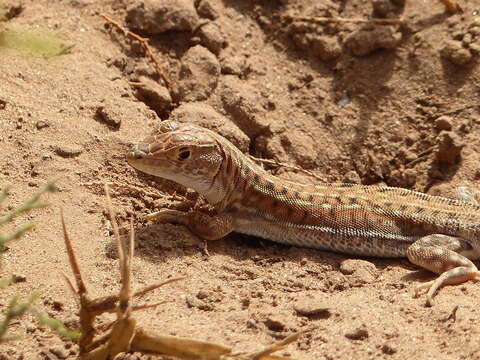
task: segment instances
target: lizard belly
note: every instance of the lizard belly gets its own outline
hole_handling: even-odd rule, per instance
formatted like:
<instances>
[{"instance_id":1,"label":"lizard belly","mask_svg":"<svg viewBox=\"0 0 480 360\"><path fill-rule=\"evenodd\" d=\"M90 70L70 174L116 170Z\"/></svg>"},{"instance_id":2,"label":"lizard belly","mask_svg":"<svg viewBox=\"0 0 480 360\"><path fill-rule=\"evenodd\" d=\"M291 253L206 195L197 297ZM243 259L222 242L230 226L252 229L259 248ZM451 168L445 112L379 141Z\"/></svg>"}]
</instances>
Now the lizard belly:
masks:
<instances>
[{"instance_id":1,"label":"lizard belly","mask_svg":"<svg viewBox=\"0 0 480 360\"><path fill-rule=\"evenodd\" d=\"M276 242L292 245L333 251L355 255L365 256L386 257L405 257L407 248L420 236L410 236L391 234L379 234L378 232L358 229L338 228L333 228L318 226L297 224L286 222L276 219L267 219L257 214L256 215L236 216L234 228L234 231L245 234L259 237Z\"/></svg>"}]
</instances>

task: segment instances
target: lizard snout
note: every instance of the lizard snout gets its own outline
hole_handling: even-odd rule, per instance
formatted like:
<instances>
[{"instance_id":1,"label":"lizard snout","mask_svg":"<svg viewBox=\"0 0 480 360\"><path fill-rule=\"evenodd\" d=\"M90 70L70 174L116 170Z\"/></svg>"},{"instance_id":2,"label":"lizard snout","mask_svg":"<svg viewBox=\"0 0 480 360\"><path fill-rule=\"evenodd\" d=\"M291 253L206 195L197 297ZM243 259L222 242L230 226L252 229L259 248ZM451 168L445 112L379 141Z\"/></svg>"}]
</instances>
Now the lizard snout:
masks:
<instances>
[{"instance_id":1,"label":"lizard snout","mask_svg":"<svg viewBox=\"0 0 480 360\"><path fill-rule=\"evenodd\" d=\"M127 159L138 160L143 159L146 155L150 154L150 145L146 143L139 143L131 146L131 150L127 153Z\"/></svg>"}]
</instances>

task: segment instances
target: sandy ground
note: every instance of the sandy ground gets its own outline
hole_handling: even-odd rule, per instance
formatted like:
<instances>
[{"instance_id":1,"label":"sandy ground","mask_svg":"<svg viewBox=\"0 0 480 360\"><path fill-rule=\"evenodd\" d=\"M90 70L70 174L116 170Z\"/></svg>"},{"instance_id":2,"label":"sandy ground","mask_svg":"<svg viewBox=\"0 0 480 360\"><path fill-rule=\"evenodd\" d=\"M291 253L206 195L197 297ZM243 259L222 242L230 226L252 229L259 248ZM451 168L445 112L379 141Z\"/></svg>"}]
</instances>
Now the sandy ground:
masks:
<instances>
[{"instance_id":1,"label":"sandy ground","mask_svg":"<svg viewBox=\"0 0 480 360\"><path fill-rule=\"evenodd\" d=\"M141 325L160 332L230 345L237 351L253 351L313 325L317 329L279 354L302 359L480 359L479 286L473 282L440 290L433 308L424 307L425 297L412 298L413 288L433 276L402 260L355 259L332 253L285 246L237 234L209 244L209 257L202 250L203 244L182 226L149 224L141 217L171 203L170 193L192 196L174 184L137 173L125 163L126 143L142 139L162 120L169 118L195 122L217 130L249 154L305 168L319 178L330 181L399 186L446 196L458 185L478 187L480 178L479 68L480 36L479 0L463 2L464 14L449 15L438 1L363 1L276 0L271 2L222 0L164 1L24 0L22 12L1 25L50 28L75 47L68 54L48 59L22 55L12 51L0 51L0 185L13 185L8 205L14 206L51 179L56 179L60 192L46 196L51 206L17 220L16 226L28 220L36 223L36 228L6 250L1 273L16 273L26 280L1 291L0 306L4 309L10 296L40 290L39 307L70 325L75 325L77 307L60 273L70 273L60 230L59 209L62 205L90 292L103 296L118 291L117 257L105 211L102 183L112 183L113 200L123 219L134 214L137 239L133 271L136 287L185 274L189 279L156 291L144 301L169 300L164 306L136 314ZM21 340L0 346L0 359L76 359L77 350L73 344L65 344L29 317L13 325L12 331L21 335ZM152 50L170 82L166 87L137 44L111 28L99 14L103 12L144 36L151 36ZM320 23L312 17L370 18L403 16L405 23L388 26L346 23ZM270 166L271 172L296 181L317 182L315 177L287 167Z\"/></svg>"}]
</instances>

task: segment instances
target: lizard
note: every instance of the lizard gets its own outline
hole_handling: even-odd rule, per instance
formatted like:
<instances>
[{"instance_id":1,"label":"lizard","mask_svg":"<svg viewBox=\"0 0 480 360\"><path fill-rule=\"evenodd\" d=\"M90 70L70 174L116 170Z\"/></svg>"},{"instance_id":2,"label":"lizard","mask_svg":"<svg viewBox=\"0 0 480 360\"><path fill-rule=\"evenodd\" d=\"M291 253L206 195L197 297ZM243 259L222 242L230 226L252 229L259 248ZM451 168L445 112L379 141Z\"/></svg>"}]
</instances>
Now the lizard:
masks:
<instances>
[{"instance_id":1,"label":"lizard","mask_svg":"<svg viewBox=\"0 0 480 360\"><path fill-rule=\"evenodd\" d=\"M136 169L144 173L171 180L200 193L214 209L213 215L199 210L182 211L171 209L162 209L153 215L160 222L170 222L185 225L195 234L206 240L221 239L233 231L262 238L276 242L337 252L350 255L386 258L407 258L412 263L439 275L436 279L417 286L415 294L427 289L426 305L431 307L435 293L441 286L449 284L453 285L480 278L480 272L472 261L480 258L480 205L473 199L454 199L432 195L407 189L380 185L368 185L336 183L302 184L285 180L268 172L243 153L225 138L213 131L196 125L169 120L161 122L158 130L141 142L135 144L127 154L127 162Z\"/></svg>"}]
</instances>

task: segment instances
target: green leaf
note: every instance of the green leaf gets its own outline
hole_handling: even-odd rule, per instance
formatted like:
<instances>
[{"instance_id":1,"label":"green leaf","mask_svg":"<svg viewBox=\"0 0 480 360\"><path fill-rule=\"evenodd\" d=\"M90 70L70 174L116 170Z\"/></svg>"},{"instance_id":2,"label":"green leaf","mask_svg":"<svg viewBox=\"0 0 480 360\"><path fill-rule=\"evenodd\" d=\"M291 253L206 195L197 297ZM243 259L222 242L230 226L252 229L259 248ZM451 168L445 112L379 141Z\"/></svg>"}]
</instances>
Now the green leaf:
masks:
<instances>
[{"instance_id":1,"label":"green leaf","mask_svg":"<svg viewBox=\"0 0 480 360\"><path fill-rule=\"evenodd\" d=\"M65 41L59 38L57 34L47 29L35 29L24 27L16 27L15 29L11 29L0 32L0 50L15 50L31 56L39 56L48 58L62 55L68 53L73 46L71 45L67 45Z\"/></svg>"}]
</instances>

